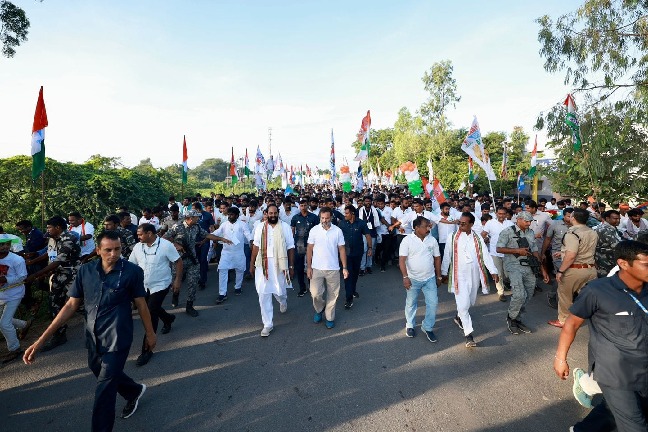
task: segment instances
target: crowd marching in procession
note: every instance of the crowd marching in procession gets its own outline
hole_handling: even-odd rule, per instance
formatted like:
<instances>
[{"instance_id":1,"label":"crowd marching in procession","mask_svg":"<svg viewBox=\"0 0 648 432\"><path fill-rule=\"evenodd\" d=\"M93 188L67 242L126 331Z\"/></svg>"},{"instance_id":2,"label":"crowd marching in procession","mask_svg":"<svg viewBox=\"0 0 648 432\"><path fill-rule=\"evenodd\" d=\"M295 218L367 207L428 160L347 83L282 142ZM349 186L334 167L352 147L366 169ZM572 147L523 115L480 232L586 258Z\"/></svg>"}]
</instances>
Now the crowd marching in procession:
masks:
<instances>
[{"instance_id":1,"label":"crowd marching in procession","mask_svg":"<svg viewBox=\"0 0 648 432\"><path fill-rule=\"evenodd\" d=\"M555 372L564 380L568 375L567 353L577 331L587 319L590 330L590 365L572 370L575 398L592 412L572 429L577 431L630 430L642 408L630 405L628 394L648 379L646 339L648 320L648 228L643 209L616 202L613 209L600 202L573 202L569 199L518 202L510 197L494 197L487 193L466 196L461 192L440 199L411 197L406 186L377 186L345 193L330 186L309 185L289 193L280 190L228 196L186 197L143 210L139 218L124 207L104 217L102 229L97 229L76 211L48 219L45 234L25 219L15 224L24 237L0 233L2 331L9 351L2 360L5 364L21 357L30 365L38 352L50 351L67 342L66 323L80 308L85 315L89 365L98 381L92 418L93 430L113 430L117 392L127 401L121 416L126 419L134 413L147 386L135 382L123 372L133 338L132 311L136 309L146 332L136 366L144 366L153 359L159 321L162 335L170 332L176 317L165 309L166 296L171 293L170 308L182 307L189 317L199 316L193 302L206 286L209 263L218 263L218 293L213 302L220 304L241 293L244 279L252 280L258 294L261 324L260 337L269 337L273 329L274 297L282 314L286 312L293 283L296 297L311 296L314 322L334 330L338 297L343 294L343 308L349 311L360 296L357 281L376 272L399 271L404 289L404 337L416 337L418 297L423 293L425 312L419 330L432 344L438 340L434 332L439 287L446 285L456 302L454 322L463 333L466 348L479 347L479 329L474 328L470 313L479 293L489 296L493 279L494 294L508 311L504 325L511 334L522 336L533 332L524 322L527 304L541 290L538 278L553 288L545 294L548 307L556 309L556 318L547 324L562 329L554 362ZM28 311L38 308L33 295L38 290L48 290L52 323L29 348L20 347L33 321L13 318L21 302ZM603 393L604 401L593 406L594 396ZM229 276L234 276L234 292L228 290Z\"/></svg>"}]
</instances>

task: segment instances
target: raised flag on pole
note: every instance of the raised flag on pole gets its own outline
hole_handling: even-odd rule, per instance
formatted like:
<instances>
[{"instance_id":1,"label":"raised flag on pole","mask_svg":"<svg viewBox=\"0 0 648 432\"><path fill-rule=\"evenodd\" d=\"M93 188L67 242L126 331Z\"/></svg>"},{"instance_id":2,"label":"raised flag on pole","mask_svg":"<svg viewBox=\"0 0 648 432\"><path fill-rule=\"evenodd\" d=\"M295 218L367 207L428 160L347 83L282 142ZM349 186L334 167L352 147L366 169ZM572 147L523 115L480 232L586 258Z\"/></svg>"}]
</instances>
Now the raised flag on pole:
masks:
<instances>
[{"instance_id":1,"label":"raised flag on pole","mask_svg":"<svg viewBox=\"0 0 648 432\"><path fill-rule=\"evenodd\" d=\"M500 173L500 178L505 180L508 176L507 168L508 160L507 145L504 145L502 163Z\"/></svg>"},{"instance_id":2,"label":"raised flag on pole","mask_svg":"<svg viewBox=\"0 0 648 432\"><path fill-rule=\"evenodd\" d=\"M440 204L444 203L445 202L447 198L443 188L440 182L436 177L433 181L433 194L436 201Z\"/></svg>"},{"instance_id":3,"label":"raised flag on pole","mask_svg":"<svg viewBox=\"0 0 648 432\"><path fill-rule=\"evenodd\" d=\"M434 179L434 174L433 167L432 163L430 159L427 160L426 165L428 169L428 177L432 179Z\"/></svg>"},{"instance_id":4,"label":"raised flag on pole","mask_svg":"<svg viewBox=\"0 0 648 432\"><path fill-rule=\"evenodd\" d=\"M471 157L469 157L468 160L468 176L469 184L473 184L475 179L473 172L473 162Z\"/></svg>"},{"instance_id":5,"label":"raised flag on pole","mask_svg":"<svg viewBox=\"0 0 648 432\"><path fill-rule=\"evenodd\" d=\"M35 179L39 177L43 172L45 167L45 143L44 141L45 129L48 125L47 115L43 95L43 88L41 85L39 92L34 118L32 130L31 146L32 164L32 178Z\"/></svg>"},{"instance_id":6,"label":"raised flag on pole","mask_svg":"<svg viewBox=\"0 0 648 432\"><path fill-rule=\"evenodd\" d=\"M186 184L187 182L188 170L187 160L188 162L188 157L186 141L186 136L183 136L183 161L182 166L183 164L182 173L182 184Z\"/></svg>"},{"instance_id":7,"label":"raised flag on pole","mask_svg":"<svg viewBox=\"0 0 648 432\"><path fill-rule=\"evenodd\" d=\"M525 186L524 178L521 172L518 173L517 183L518 191L521 192L524 190Z\"/></svg>"},{"instance_id":8,"label":"raised flag on pole","mask_svg":"<svg viewBox=\"0 0 648 432\"><path fill-rule=\"evenodd\" d=\"M357 177L356 187L356 191L361 191L364 187L364 179L362 171L362 166L360 163L358 166L357 174L356 179Z\"/></svg>"},{"instance_id":9,"label":"raised flag on pole","mask_svg":"<svg viewBox=\"0 0 648 432\"><path fill-rule=\"evenodd\" d=\"M278 153L278 155L277 159L274 164L275 168L272 174L272 178L275 178L284 173L285 171L283 164L282 158L280 153Z\"/></svg>"},{"instance_id":10,"label":"raised flag on pole","mask_svg":"<svg viewBox=\"0 0 648 432\"><path fill-rule=\"evenodd\" d=\"M244 175L248 177L249 179L249 175L253 173L252 172L250 169L249 164L248 152L246 147L244 165Z\"/></svg>"},{"instance_id":11,"label":"raised flag on pole","mask_svg":"<svg viewBox=\"0 0 648 432\"><path fill-rule=\"evenodd\" d=\"M367 111L366 115L363 119L359 131L357 135L357 140L361 145L360 151L354 159L356 161L363 161L367 159L369 154L370 141L369 140L369 133L371 122L370 111Z\"/></svg>"},{"instance_id":12,"label":"raised flag on pole","mask_svg":"<svg viewBox=\"0 0 648 432\"><path fill-rule=\"evenodd\" d=\"M336 180L336 174L335 157L334 138L333 129L331 129L331 143L330 160L331 182L331 184L334 184Z\"/></svg>"},{"instance_id":13,"label":"raised flag on pole","mask_svg":"<svg viewBox=\"0 0 648 432\"><path fill-rule=\"evenodd\" d=\"M256 155L256 159L255 174L258 174L265 175L266 171L266 162L264 157L260 150L260 148L258 145Z\"/></svg>"},{"instance_id":14,"label":"raised flag on pole","mask_svg":"<svg viewBox=\"0 0 648 432\"><path fill-rule=\"evenodd\" d=\"M231 177L231 181L232 185L236 184L238 182L238 178L237 173L235 161L233 149L233 146L232 148L231 159L229 173Z\"/></svg>"},{"instance_id":15,"label":"raised flag on pole","mask_svg":"<svg viewBox=\"0 0 648 432\"><path fill-rule=\"evenodd\" d=\"M572 95L568 94L563 104L567 107L567 112L565 118L565 122L570 128L572 132L573 140L573 147L574 151L578 151L581 149L582 145L580 133L580 128L578 120L576 116L576 107L574 99Z\"/></svg>"},{"instance_id":16,"label":"raised flag on pole","mask_svg":"<svg viewBox=\"0 0 648 432\"><path fill-rule=\"evenodd\" d=\"M490 159L488 153L485 149L483 143L479 125L475 115L470 129L462 144L462 150L470 156L486 173L489 180L496 180L496 177L490 163Z\"/></svg>"},{"instance_id":17,"label":"raised flag on pole","mask_svg":"<svg viewBox=\"0 0 648 432\"><path fill-rule=\"evenodd\" d=\"M536 134L533 150L531 154L531 165L528 174L529 179L534 177L536 173L537 157L537 136Z\"/></svg>"}]
</instances>

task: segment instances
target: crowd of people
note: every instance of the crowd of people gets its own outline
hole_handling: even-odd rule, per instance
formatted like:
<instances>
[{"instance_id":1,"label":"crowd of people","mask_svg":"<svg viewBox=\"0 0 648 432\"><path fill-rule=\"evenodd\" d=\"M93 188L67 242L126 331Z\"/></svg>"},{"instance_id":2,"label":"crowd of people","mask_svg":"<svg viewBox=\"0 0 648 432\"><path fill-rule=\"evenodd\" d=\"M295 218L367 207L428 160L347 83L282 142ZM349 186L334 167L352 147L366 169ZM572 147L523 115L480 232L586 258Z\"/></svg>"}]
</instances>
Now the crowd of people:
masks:
<instances>
[{"instance_id":1,"label":"crowd of people","mask_svg":"<svg viewBox=\"0 0 648 432\"><path fill-rule=\"evenodd\" d=\"M244 277L253 280L258 295L262 327L260 337L269 337L274 327L273 296L282 314L288 310L288 291L295 283L297 297L311 296L314 322L334 330L338 295L344 285L344 308L350 310L361 293L357 291L358 279L392 268L403 276L405 337L416 337L418 296L424 294L425 313L419 329L432 344L438 340L434 332L439 287L445 284L457 303L454 323L462 330L467 348L474 349L480 343L470 313L480 291L487 296L494 281L496 299L507 304L506 329L516 336L533 331L523 322L528 301L542 289L539 279L548 284L547 305L557 310L555 319L547 323L562 330L553 368L563 380L568 375L567 352L577 330L586 319L590 322L590 356L588 370L574 369L574 394L581 405L591 408L594 395L601 392L605 398L574 430L645 430L648 401L648 348L645 327L648 323L648 224L641 209L615 202L613 209L600 202L573 202L569 199L516 202L513 198L457 193L441 201L409 196L406 188L380 186L347 193L324 186L306 186L287 196L283 190L233 196L187 197L142 210L140 218L123 207L103 218L103 229L98 230L77 211L47 219L45 234L26 219L15 224L23 237L7 234L0 228L0 282L1 328L9 351L2 360L4 364L21 357L30 364L38 351L49 351L67 342L66 323L80 308L85 315L89 365L98 380L92 423L94 430L112 430L117 392L127 400L121 417L129 418L147 387L134 381L122 372L133 340L132 310L137 309L146 333L136 364L142 367L152 360L160 320L163 334L170 332L176 316L167 312L163 306L170 291L172 309L182 305L188 317L197 317L194 301L207 284L209 262L218 262L218 295L214 300L217 305L227 301L229 277L234 276L234 295L241 295ZM47 289L52 323L25 352L19 347L33 321L14 318L20 304L30 312L38 310L34 292ZM626 406L631 398L637 399L636 410ZM640 369L627 372L615 371L615 367Z\"/></svg>"}]
</instances>

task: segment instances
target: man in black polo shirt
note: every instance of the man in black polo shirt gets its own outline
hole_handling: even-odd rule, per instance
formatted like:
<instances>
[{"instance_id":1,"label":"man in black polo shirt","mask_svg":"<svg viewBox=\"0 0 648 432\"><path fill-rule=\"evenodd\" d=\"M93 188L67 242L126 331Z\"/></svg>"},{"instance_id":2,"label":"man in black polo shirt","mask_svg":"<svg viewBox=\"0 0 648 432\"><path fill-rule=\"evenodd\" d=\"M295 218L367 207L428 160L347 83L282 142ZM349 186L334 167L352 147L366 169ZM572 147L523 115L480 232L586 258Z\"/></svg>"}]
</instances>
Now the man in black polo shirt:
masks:
<instances>
[{"instance_id":1,"label":"man in black polo shirt","mask_svg":"<svg viewBox=\"0 0 648 432\"><path fill-rule=\"evenodd\" d=\"M361 263L364 253L364 245L363 236L366 240L368 257L372 255L372 238L366 223L356 217L356 207L350 204L345 207L344 221L340 222L339 226L344 236L349 277L345 279L345 286L346 296L345 309L350 309L353 305L353 299L360 297L356 290L357 281L359 276Z\"/></svg>"},{"instance_id":2,"label":"man in black polo shirt","mask_svg":"<svg viewBox=\"0 0 648 432\"><path fill-rule=\"evenodd\" d=\"M554 362L554 369L559 378L566 379L569 373L567 354L578 329L585 320L589 320L590 337L589 346L589 370L599 384L608 406L613 413L618 431L646 431L648 427L647 417L648 411L648 319L648 245L634 241L624 241L617 244L614 251L616 261L620 269L619 273L611 277L593 280L584 287L570 309L570 313L562 329Z\"/></svg>"},{"instance_id":3,"label":"man in black polo shirt","mask_svg":"<svg viewBox=\"0 0 648 432\"><path fill-rule=\"evenodd\" d=\"M97 379L92 419L92 431L112 431L114 423L117 392L128 401L122 412L122 418L128 418L135 412L140 398L146 390L146 386L135 382L122 371L124 367L133 338L133 323L131 315L131 300L135 303L145 329L148 349L152 350L156 343L156 336L151 323L150 315L145 299L146 294L143 283L143 271L140 267L121 258L121 244L119 236L115 231L106 231L97 237L97 253L101 259L83 265L78 271L75 282L68 293L70 298L54 320L37 341L26 350L23 359L26 364L31 364L34 360L36 353L55 332L61 326L72 317L83 301L86 313L86 345L88 349L88 364Z\"/></svg>"},{"instance_id":4,"label":"man in black polo shirt","mask_svg":"<svg viewBox=\"0 0 648 432\"><path fill-rule=\"evenodd\" d=\"M299 213L293 216L290 224L294 238L295 248L296 251L294 255L295 259L295 271L300 289L298 296L303 297L307 292L304 274L308 238L311 228L319 224L319 217L308 211L308 202L305 198L299 201Z\"/></svg>"}]
</instances>

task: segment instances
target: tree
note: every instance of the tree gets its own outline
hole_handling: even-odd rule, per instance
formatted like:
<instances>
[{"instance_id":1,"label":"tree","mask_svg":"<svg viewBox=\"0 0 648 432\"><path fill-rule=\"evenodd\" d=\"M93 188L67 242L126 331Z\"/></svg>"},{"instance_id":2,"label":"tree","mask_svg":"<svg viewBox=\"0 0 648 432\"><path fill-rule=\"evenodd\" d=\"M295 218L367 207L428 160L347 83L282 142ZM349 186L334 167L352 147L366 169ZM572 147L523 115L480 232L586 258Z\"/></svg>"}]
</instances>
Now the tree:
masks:
<instances>
[{"instance_id":1,"label":"tree","mask_svg":"<svg viewBox=\"0 0 648 432\"><path fill-rule=\"evenodd\" d=\"M6 0L0 1L0 42L2 42L2 52L3 56L10 58L15 55L15 48L27 40L28 31L30 26L30 23L23 9Z\"/></svg>"},{"instance_id":2,"label":"tree","mask_svg":"<svg viewBox=\"0 0 648 432\"><path fill-rule=\"evenodd\" d=\"M551 179L554 190L564 194L583 197L589 195L611 202L627 199L645 200L647 193L646 173L648 152L648 139L646 135L648 100L648 4L635 0L586 0L577 11L559 17L555 22L547 16L539 18L540 29L538 38L542 45L540 55L545 58L545 70L551 73L565 72L565 84L573 85L580 100L577 112L583 145L580 151L573 151L571 132L564 122L565 109L560 103L546 113L539 113L536 129L546 128L556 159L546 174Z\"/></svg>"},{"instance_id":3,"label":"tree","mask_svg":"<svg viewBox=\"0 0 648 432\"><path fill-rule=\"evenodd\" d=\"M631 0L585 0L584 4L576 11L560 16L555 22L547 15L536 20L540 25L538 39L541 44L540 54L545 60L544 69L551 73L565 72L565 84L572 85L578 90L596 91L599 96L599 102L605 100L620 89L626 89L645 95L648 88L648 6L645 1Z\"/></svg>"},{"instance_id":4,"label":"tree","mask_svg":"<svg viewBox=\"0 0 648 432\"><path fill-rule=\"evenodd\" d=\"M461 99L457 92L457 86L456 81L453 77L453 67L451 61L447 60L433 64L429 71L425 72L422 78L425 91L429 93L427 101L422 104L419 111L421 115L425 120L430 132L435 131L443 131L449 126L445 116L447 108L451 105L454 107Z\"/></svg>"},{"instance_id":5,"label":"tree","mask_svg":"<svg viewBox=\"0 0 648 432\"><path fill-rule=\"evenodd\" d=\"M223 181L228 176L229 170L229 163L220 158L207 158L202 163L192 170L189 170L189 175L196 177L197 180L210 182Z\"/></svg>"}]
</instances>

